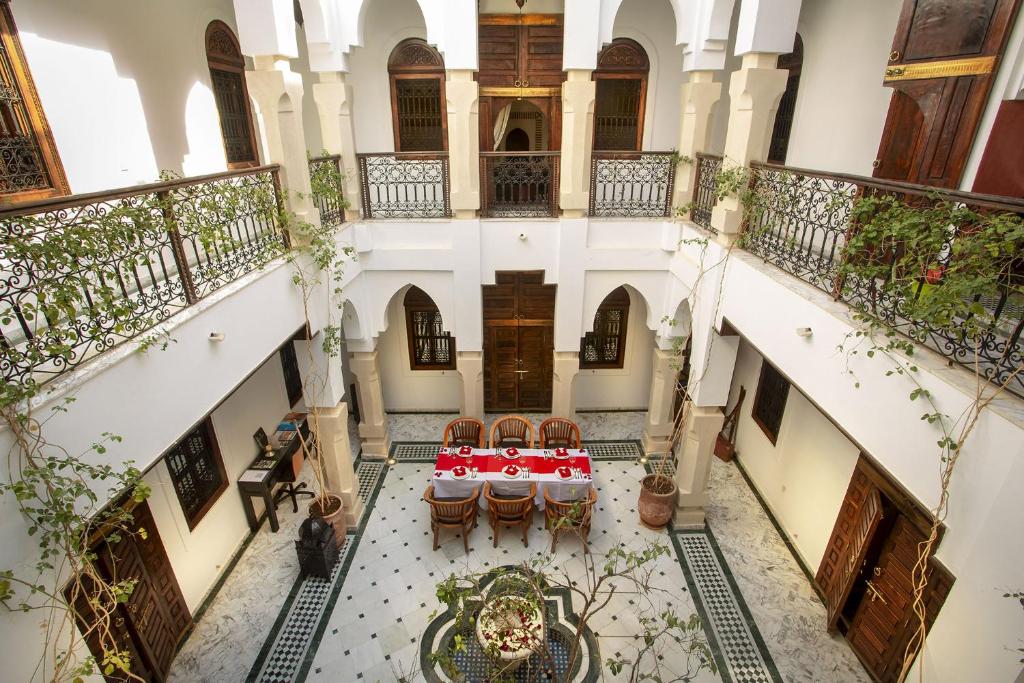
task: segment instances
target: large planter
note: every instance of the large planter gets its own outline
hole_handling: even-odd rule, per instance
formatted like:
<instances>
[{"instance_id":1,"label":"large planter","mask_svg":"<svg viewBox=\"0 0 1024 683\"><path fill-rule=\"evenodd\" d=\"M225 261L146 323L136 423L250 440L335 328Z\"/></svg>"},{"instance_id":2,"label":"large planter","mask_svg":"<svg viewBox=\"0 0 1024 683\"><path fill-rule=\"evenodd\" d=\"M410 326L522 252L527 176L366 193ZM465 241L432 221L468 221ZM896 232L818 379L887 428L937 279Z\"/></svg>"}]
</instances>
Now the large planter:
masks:
<instances>
[{"instance_id":1,"label":"large planter","mask_svg":"<svg viewBox=\"0 0 1024 683\"><path fill-rule=\"evenodd\" d=\"M322 519L332 526L334 530L334 541L339 548L344 544L347 531L347 525L345 519L343 501L338 497L328 493L322 508L320 502L317 498L310 504L308 509L310 517L317 517Z\"/></svg>"},{"instance_id":2,"label":"large planter","mask_svg":"<svg viewBox=\"0 0 1024 683\"><path fill-rule=\"evenodd\" d=\"M673 514L678 490L671 478L663 475L660 479L654 473L642 479L638 509L642 523L649 528L656 529L664 528L671 519Z\"/></svg>"},{"instance_id":3,"label":"large planter","mask_svg":"<svg viewBox=\"0 0 1024 683\"><path fill-rule=\"evenodd\" d=\"M515 595L503 595L489 600L481 610L476 625L476 638L481 647L499 662L502 669L506 672L514 671L540 649L545 630L543 613L523 597Z\"/></svg>"}]
</instances>

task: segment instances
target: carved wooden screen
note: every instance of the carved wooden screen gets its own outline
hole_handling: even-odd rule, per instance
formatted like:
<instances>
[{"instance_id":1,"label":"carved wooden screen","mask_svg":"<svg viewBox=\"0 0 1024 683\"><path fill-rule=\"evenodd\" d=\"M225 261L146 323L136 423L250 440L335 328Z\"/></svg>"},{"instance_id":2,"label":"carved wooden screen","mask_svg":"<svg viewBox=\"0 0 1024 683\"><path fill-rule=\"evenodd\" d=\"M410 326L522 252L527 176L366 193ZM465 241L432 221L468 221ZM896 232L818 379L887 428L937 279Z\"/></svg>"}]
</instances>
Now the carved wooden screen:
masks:
<instances>
[{"instance_id":1,"label":"carved wooden screen","mask_svg":"<svg viewBox=\"0 0 1024 683\"><path fill-rule=\"evenodd\" d=\"M164 458L184 514L191 530L196 526L227 486L227 479L222 459L210 419L206 418L192 431L167 452Z\"/></svg>"},{"instance_id":2,"label":"carved wooden screen","mask_svg":"<svg viewBox=\"0 0 1024 683\"><path fill-rule=\"evenodd\" d=\"M446 120L446 109L444 95L445 73L443 59L437 51L421 39L413 38L402 41L396 46L390 55L388 68L390 76L395 152L411 152L442 151L447 149Z\"/></svg>"},{"instance_id":3,"label":"carved wooden screen","mask_svg":"<svg viewBox=\"0 0 1024 683\"><path fill-rule=\"evenodd\" d=\"M23 54L10 6L6 0L0 0L0 95L0 202L15 201L26 201L67 194L68 186L58 154Z\"/></svg>"},{"instance_id":4,"label":"carved wooden screen","mask_svg":"<svg viewBox=\"0 0 1024 683\"><path fill-rule=\"evenodd\" d=\"M602 51L598 59L598 67L594 74L596 89L594 128L594 149L602 151L619 150L640 150L642 146L643 123L649 62L646 52L637 42L629 39L620 38L615 40Z\"/></svg>"},{"instance_id":5,"label":"carved wooden screen","mask_svg":"<svg viewBox=\"0 0 1024 683\"><path fill-rule=\"evenodd\" d=\"M444 330L443 319L435 303L427 294L417 287L411 287L406 294L404 301L411 370L455 369L455 340L450 333Z\"/></svg>"},{"instance_id":6,"label":"carved wooden screen","mask_svg":"<svg viewBox=\"0 0 1024 683\"><path fill-rule=\"evenodd\" d=\"M220 121L227 162L230 168L258 165L256 138L245 80L245 62L236 38L230 28L221 21L213 21L208 26L206 36L206 49L212 87Z\"/></svg>"},{"instance_id":7,"label":"carved wooden screen","mask_svg":"<svg viewBox=\"0 0 1024 683\"><path fill-rule=\"evenodd\" d=\"M628 293L623 287L619 287L608 295L601 304L595 316L593 331L586 333L581 344L580 368L623 368L630 300Z\"/></svg>"},{"instance_id":8,"label":"carved wooden screen","mask_svg":"<svg viewBox=\"0 0 1024 683\"><path fill-rule=\"evenodd\" d=\"M787 379L767 361L764 359L753 406L752 417L772 443L776 444L784 413L790 385Z\"/></svg>"},{"instance_id":9,"label":"carved wooden screen","mask_svg":"<svg viewBox=\"0 0 1024 683\"><path fill-rule=\"evenodd\" d=\"M789 73L786 88L780 100L776 116L768 154L768 161L780 164L785 163L794 116L803 58L803 49L801 36L796 34L793 52L778 57L777 68L786 69Z\"/></svg>"}]
</instances>

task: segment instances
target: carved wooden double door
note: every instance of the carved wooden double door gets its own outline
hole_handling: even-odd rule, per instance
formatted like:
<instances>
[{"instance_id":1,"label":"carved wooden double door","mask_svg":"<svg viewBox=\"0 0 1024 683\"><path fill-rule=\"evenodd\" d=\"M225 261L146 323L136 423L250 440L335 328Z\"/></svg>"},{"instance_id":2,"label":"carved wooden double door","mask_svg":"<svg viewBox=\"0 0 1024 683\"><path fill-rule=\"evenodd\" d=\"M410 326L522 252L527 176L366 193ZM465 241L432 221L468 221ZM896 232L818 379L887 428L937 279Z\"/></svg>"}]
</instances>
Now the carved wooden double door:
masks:
<instances>
[{"instance_id":1,"label":"carved wooden double door","mask_svg":"<svg viewBox=\"0 0 1024 683\"><path fill-rule=\"evenodd\" d=\"M496 272L495 285L483 285L484 361L484 402L486 411L549 411L551 407L552 383L553 329L556 285L544 283L544 271L529 272Z\"/></svg>"},{"instance_id":2,"label":"carved wooden double door","mask_svg":"<svg viewBox=\"0 0 1024 683\"><path fill-rule=\"evenodd\" d=\"M129 599L113 612L109 626L119 646L130 654L132 674L145 681L164 681L172 663L178 644L191 625L191 616L171 567L148 505L144 502L132 509L133 527L146 529L146 539L136 535L123 536L117 543L101 538L95 546L98 568L106 581L134 580L135 585ZM78 595L75 604L80 625L84 631L88 629L91 611L84 595ZM90 649L98 658L102 655L96 637L86 637ZM123 676L112 675L107 680L122 680ZM70 589L65 593L71 598Z\"/></svg>"},{"instance_id":3,"label":"carved wooden double door","mask_svg":"<svg viewBox=\"0 0 1024 683\"><path fill-rule=\"evenodd\" d=\"M858 656L875 679L881 681L899 681L905 655L920 620L914 612L914 568L917 563L919 546L927 537L929 526L927 515L868 460L862 457L853 475L815 580L824 596L828 613L828 628L843 633ZM930 557L927 563L928 584L924 594L927 627L933 622L953 583L953 576Z\"/></svg>"}]
</instances>

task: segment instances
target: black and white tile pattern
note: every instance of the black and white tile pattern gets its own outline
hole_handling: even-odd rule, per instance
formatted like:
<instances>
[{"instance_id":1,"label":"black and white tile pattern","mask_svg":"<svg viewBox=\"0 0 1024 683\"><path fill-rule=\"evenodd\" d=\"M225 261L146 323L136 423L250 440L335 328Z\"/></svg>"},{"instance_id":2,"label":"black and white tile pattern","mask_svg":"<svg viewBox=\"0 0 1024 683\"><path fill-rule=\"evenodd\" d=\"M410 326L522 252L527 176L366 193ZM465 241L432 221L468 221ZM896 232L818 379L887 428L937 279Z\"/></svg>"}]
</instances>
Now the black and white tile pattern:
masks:
<instances>
[{"instance_id":1,"label":"black and white tile pattern","mask_svg":"<svg viewBox=\"0 0 1024 683\"><path fill-rule=\"evenodd\" d=\"M682 560L690 574L698 597L703 604L706 616L704 626L706 631L711 631L717 641L725 667L733 681L737 683L767 683L780 680L770 657L755 640L756 626L749 622L740 607L743 599L726 578L725 569L713 549L707 534L703 532L686 532L677 535L682 552Z\"/></svg>"},{"instance_id":2,"label":"black and white tile pattern","mask_svg":"<svg viewBox=\"0 0 1024 683\"><path fill-rule=\"evenodd\" d=\"M376 462L360 461L356 468L356 475L358 483L358 490L357 495L364 504L367 504L380 479L386 470L387 465Z\"/></svg>"}]
</instances>

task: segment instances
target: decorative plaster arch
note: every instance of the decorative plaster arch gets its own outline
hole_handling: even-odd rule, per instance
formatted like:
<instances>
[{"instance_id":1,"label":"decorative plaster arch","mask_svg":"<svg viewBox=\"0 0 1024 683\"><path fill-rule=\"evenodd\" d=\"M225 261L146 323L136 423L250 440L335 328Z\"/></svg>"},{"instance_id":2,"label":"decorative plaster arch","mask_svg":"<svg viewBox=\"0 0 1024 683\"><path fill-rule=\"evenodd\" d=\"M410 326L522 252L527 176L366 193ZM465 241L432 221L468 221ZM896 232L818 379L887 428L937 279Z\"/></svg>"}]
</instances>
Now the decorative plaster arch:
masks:
<instances>
[{"instance_id":1,"label":"decorative plaster arch","mask_svg":"<svg viewBox=\"0 0 1024 683\"><path fill-rule=\"evenodd\" d=\"M431 5L430 0L414 0L419 12L419 22L426 30L425 40L443 53L443 45L439 44L438 36L440 32L438 26L432 26L427 20L428 15L433 17L435 13L431 11ZM367 7L373 2L379 0L359 0L355 24L356 28L355 45L365 46L365 27ZM348 52L351 46L346 46L345 52Z\"/></svg>"},{"instance_id":2,"label":"decorative plaster arch","mask_svg":"<svg viewBox=\"0 0 1024 683\"><path fill-rule=\"evenodd\" d=\"M620 286L625 288L630 297L630 303L631 309L638 302L642 303L645 308L645 322L647 329L657 333L660 321L653 319L656 314L650 302L652 298L641 290L637 284L624 281L607 289L596 299L592 305L587 305L583 312L583 316L581 337L587 333L593 331L594 320L599 307L609 294Z\"/></svg>"},{"instance_id":3,"label":"decorative plaster arch","mask_svg":"<svg viewBox=\"0 0 1024 683\"><path fill-rule=\"evenodd\" d=\"M400 305L407 291L414 286L425 292L439 309L447 331L456 336L454 311L449 301L441 297L436 296L436 284L430 285L417 278L408 281L392 293L387 299L380 313L378 328L374 336L378 337L386 332L388 328L388 313L393 305Z\"/></svg>"},{"instance_id":4,"label":"decorative plaster arch","mask_svg":"<svg viewBox=\"0 0 1024 683\"><path fill-rule=\"evenodd\" d=\"M345 300L342 306L342 324L344 336L346 340L359 340L363 339L363 332L359 314L353 301L351 300Z\"/></svg>"}]
</instances>

